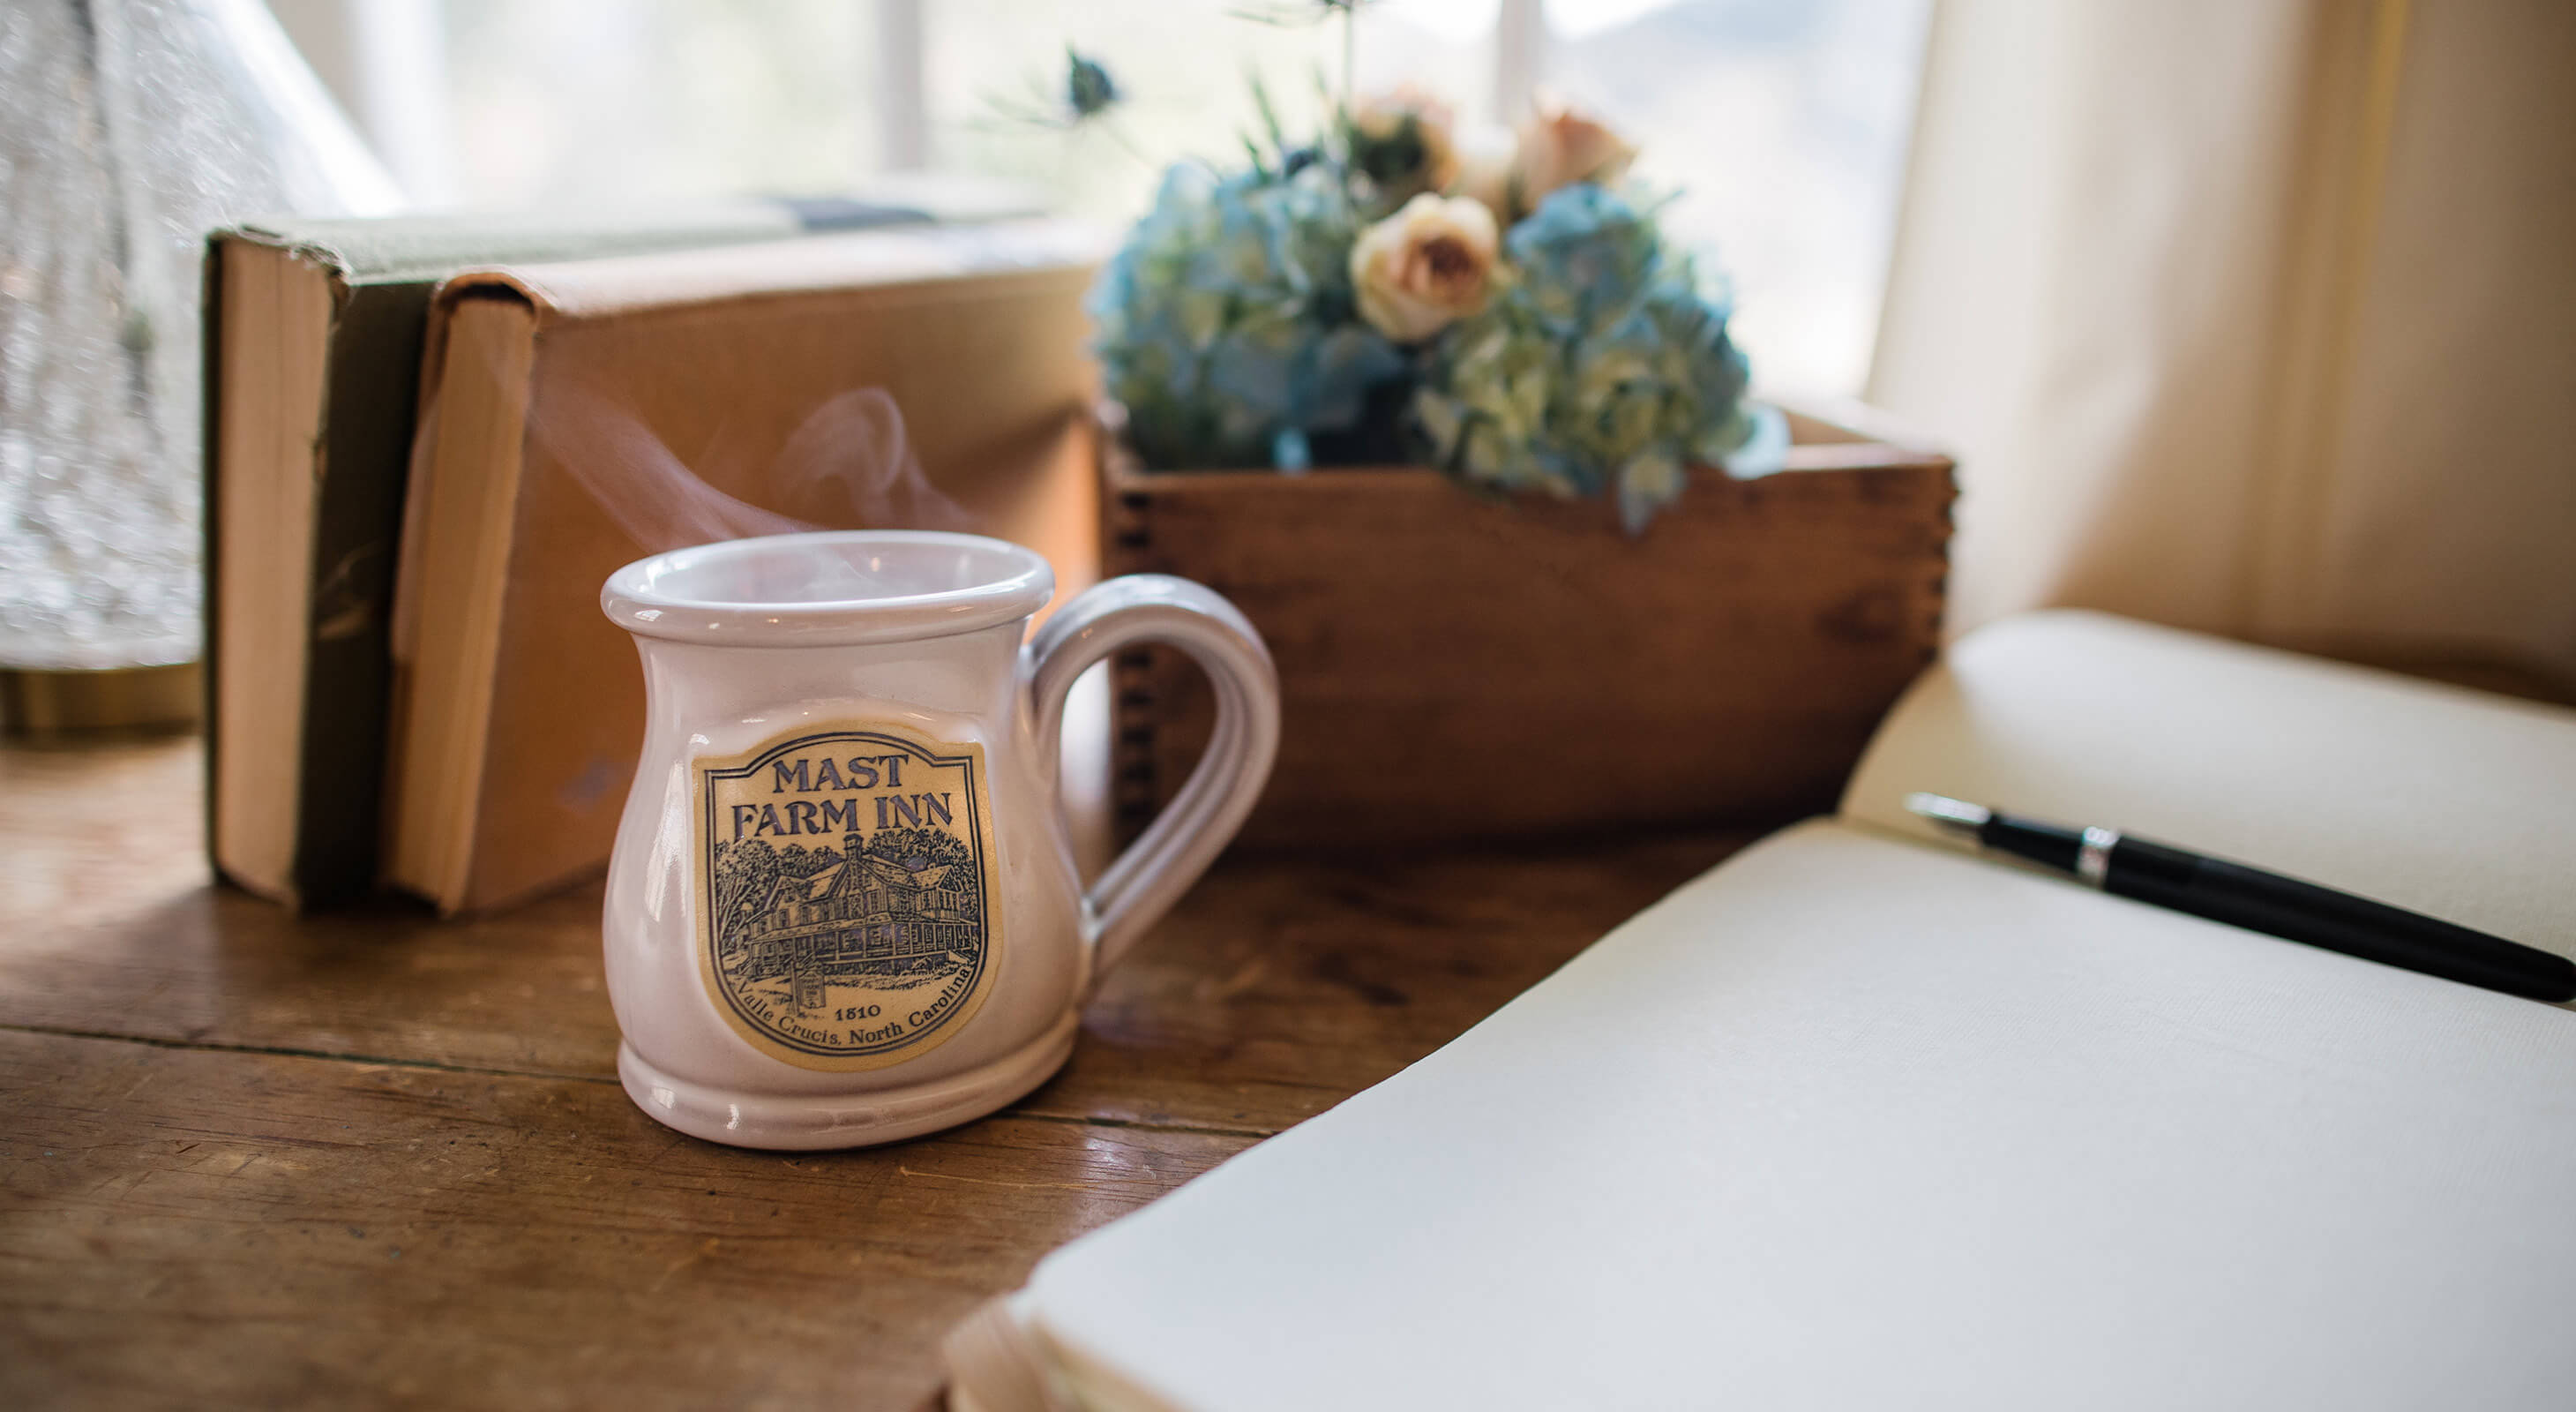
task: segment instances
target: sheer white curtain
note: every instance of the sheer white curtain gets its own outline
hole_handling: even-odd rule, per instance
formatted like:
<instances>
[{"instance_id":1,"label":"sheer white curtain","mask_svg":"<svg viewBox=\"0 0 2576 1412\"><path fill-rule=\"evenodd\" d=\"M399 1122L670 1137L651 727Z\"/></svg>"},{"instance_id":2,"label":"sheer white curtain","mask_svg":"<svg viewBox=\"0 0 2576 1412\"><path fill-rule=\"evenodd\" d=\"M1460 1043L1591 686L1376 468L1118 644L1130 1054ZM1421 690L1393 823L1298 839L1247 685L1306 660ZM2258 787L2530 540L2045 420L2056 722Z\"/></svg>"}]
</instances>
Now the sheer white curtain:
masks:
<instances>
[{"instance_id":1,"label":"sheer white curtain","mask_svg":"<svg viewBox=\"0 0 2576 1412\"><path fill-rule=\"evenodd\" d=\"M2576 683L2576 175L2576 7L2549 0L2086 0L1939 0L1915 145L1870 397L1953 440L1964 462L1953 628L2026 606L2069 603L2404 666L2498 665Z\"/></svg>"}]
</instances>

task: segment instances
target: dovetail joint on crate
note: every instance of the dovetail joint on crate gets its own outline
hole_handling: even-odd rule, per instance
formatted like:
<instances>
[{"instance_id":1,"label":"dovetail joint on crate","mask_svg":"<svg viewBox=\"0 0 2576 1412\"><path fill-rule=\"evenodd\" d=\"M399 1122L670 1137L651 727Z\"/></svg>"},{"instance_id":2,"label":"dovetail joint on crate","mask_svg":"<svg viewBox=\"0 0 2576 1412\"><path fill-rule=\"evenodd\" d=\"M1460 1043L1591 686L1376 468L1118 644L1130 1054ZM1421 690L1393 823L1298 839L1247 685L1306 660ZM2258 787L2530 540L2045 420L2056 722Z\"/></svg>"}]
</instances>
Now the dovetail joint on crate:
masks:
<instances>
[{"instance_id":1,"label":"dovetail joint on crate","mask_svg":"<svg viewBox=\"0 0 2576 1412\"><path fill-rule=\"evenodd\" d=\"M1111 666L1113 699L1112 800L1116 826L1130 836L1151 820L1159 805L1156 742L1161 694L1154 670L1154 653L1145 649L1116 653ZM1109 498L1107 555L1113 574L1143 570L1152 550L1149 495L1123 490Z\"/></svg>"}]
</instances>

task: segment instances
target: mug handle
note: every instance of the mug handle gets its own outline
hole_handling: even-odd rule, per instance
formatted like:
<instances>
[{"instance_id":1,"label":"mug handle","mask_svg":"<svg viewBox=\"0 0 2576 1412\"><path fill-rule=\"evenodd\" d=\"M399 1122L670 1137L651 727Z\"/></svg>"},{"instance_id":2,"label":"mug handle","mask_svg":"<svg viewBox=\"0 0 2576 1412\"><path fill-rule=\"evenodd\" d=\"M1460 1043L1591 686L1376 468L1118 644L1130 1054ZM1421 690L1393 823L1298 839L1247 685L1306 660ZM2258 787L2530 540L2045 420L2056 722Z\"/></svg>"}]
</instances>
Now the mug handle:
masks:
<instances>
[{"instance_id":1,"label":"mug handle","mask_svg":"<svg viewBox=\"0 0 2576 1412\"><path fill-rule=\"evenodd\" d=\"M1177 795L1138 839L1103 871L1084 896L1084 925L1092 944L1095 982L1195 882L1239 829L1270 773L1278 746L1280 708L1276 670L1259 632L1230 602L1197 583L1169 575L1141 574L1110 579L1082 592L1048 619L1027 648L1036 742L1056 780L1066 694L1083 671L1119 650L1147 642L1176 646L1195 660L1210 676L1217 704L1214 730L1203 756Z\"/></svg>"}]
</instances>

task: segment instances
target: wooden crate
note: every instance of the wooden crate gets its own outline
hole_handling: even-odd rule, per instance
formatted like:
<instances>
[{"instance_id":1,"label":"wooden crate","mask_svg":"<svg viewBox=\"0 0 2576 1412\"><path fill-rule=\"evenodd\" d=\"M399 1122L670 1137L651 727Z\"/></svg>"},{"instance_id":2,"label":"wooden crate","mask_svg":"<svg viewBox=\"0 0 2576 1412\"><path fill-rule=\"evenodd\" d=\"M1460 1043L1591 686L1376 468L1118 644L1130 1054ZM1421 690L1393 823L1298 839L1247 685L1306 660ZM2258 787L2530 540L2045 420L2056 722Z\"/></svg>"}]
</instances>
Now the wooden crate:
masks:
<instances>
[{"instance_id":1,"label":"wooden crate","mask_svg":"<svg viewBox=\"0 0 2576 1412\"><path fill-rule=\"evenodd\" d=\"M1749 482L1706 470L1636 541L1623 536L1607 503L1477 497L1426 468L1324 470L1297 477L1241 472L1145 472L1112 436L1102 436L1103 573L1166 572L1203 582L1235 602L1265 635L1282 677L1284 729L1276 771L1242 838L1257 845L1390 845L1602 831L1691 822L1777 820L1828 807L1880 717L1937 651L1954 488L1952 460L1937 451L1795 414L1787 469ZM1208 737L1214 707L1203 676L1175 652L1126 652L1113 663L1117 814L1123 829L1138 828L1177 791Z\"/></svg>"}]
</instances>

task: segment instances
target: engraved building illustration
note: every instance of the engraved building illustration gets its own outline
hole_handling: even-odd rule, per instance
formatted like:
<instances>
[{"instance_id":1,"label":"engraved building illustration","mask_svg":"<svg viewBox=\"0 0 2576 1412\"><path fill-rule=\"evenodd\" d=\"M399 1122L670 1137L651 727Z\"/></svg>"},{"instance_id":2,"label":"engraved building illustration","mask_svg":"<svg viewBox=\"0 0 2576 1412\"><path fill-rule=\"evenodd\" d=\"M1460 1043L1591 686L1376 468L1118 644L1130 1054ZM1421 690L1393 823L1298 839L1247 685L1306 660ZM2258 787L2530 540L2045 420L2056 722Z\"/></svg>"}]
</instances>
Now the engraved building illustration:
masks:
<instances>
[{"instance_id":1,"label":"engraved building illustration","mask_svg":"<svg viewBox=\"0 0 2576 1412\"><path fill-rule=\"evenodd\" d=\"M899 860L865 855L860 834L847 835L841 860L807 876L778 875L765 896L726 921L723 938L726 968L748 982L784 975L829 978L885 977L938 970L956 962L972 965L983 947L983 923L968 909L981 884L972 862L933 863L919 857Z\"/></svg>"}]
</instances>

